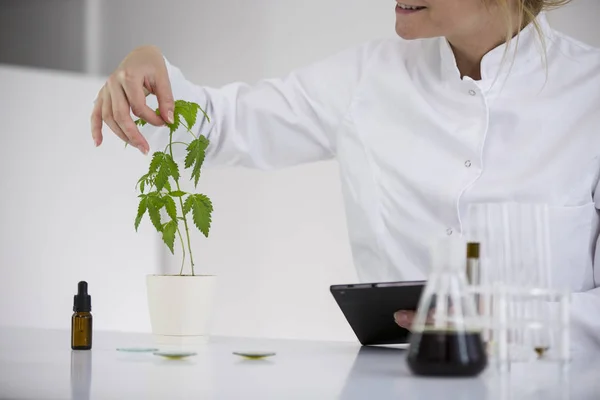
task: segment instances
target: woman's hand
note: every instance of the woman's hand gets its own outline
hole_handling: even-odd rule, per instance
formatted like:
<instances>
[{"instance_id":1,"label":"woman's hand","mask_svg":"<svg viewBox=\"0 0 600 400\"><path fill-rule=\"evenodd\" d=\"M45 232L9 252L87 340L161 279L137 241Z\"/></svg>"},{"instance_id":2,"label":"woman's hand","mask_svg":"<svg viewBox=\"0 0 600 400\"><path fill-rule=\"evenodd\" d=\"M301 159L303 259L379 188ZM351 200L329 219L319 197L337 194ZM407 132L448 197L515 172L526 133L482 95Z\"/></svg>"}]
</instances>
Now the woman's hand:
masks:
<instances>
[{"instance_id":1,"label":"woman's hand","mask_svg":"<svg viewBox=\"0 0 600 400\"><path fill-rule=\"evenodd\" d=\"M401 310L394 313L394 318L396 322L399 326L408 330L411 330L412 326L416 313L415 311ZM426 319L426 324L434 324L434 316L435 310L431 308Z\"/></svg>"},{"instance_id":2,"label":"woman's hand","mask_svg":"<svg viewBox=\"0 0 600 400\"><path fill-rule=\"evenodd\" d=\"M96 99L91 118L91 125L92 135L95 145L99 146L103 141L102 130L102 123L106 123L115 134L125 142L139 149L142 153L147 154L149 150L149 146L146 140L141 134L131 117L131 113L155 126L162 126L165 122L173 123L174 101L168 73L162 54L159 49L153 46L145 46L136 49L127 56L109 78L98 94ZM146 104L146 96L151 93L155 94L159 105L160 117Z\"/></svg>"}]
</instances>

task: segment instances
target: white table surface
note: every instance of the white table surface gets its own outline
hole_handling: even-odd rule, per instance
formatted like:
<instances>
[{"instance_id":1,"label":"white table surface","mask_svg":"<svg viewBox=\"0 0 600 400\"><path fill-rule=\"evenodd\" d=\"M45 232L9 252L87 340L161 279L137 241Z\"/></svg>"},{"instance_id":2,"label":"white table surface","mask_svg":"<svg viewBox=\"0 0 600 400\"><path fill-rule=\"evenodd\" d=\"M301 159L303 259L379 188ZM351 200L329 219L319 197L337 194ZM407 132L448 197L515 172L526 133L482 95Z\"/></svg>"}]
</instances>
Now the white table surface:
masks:
<instances>
[{"instance_id":1,"label":"white table surface","mask_svg":"<svg viewBox=\"0 0 600 400\"><path fill-rule=\"evenodd\" d=\"M285 399L524 399L600 399L600 357L593 356L573 361L569 373L563 373L553 364L536 363L515 365L510 375L503 375L491 368L476 379L437 379L412 377L406 365L405 350L391 348L361 348L358 344L346 343L248 339L213 337L208 344L195 348L199 355L185 360L168 360L149 354L132 354L115 351L119 347L153 345L151 335L101 332L94 332L94 345L92 351L71 351L69 344L69 331L57 331L16 328L0 328L0 399ZM270 350L278 353L269 360L244 360L231 353L240 350Z\"/></svg>"}]
</instances>

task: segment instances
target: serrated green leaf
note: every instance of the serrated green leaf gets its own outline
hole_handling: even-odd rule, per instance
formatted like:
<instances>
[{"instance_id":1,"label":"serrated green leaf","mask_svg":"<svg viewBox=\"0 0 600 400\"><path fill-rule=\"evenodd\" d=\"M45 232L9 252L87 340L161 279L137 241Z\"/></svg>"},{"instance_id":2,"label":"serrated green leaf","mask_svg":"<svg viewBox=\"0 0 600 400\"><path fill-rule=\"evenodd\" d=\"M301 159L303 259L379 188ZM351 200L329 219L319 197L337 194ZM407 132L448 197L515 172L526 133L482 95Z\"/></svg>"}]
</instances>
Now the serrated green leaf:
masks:
<instances>
[{"instance_id":1,"label":"serrated green leaf","mask_svg":"<svg viewBox=\"0 0 600 400\"><path fill-rule=\"evenodd\" d=\"M166 153L160 152L155 152L151 161L148 175L150 175L155 174L158 170L163 161L165 154Z\"/></svg>"},{"instance_id":2,"label":"serrated green leaf","mask_svg":"<svg viewBox=\"0 0 600 400\"><path fill-rule=\"evenodd\" d=\"M147 204L148 208L148 213L151 221L158 232L162 232L162 225L160 211L164 204L164 200L160 196L159 192L153 192L149 193L147 198L148 200Z\"/></svg>"},{"instance_id":3,"label":"serrated green leaf","mask_svg":"<svg viewBox=\"0 0 600 400\"><path fill-rule=\"evenodd\" d=\"M175 202L172 197L166 196L163 198L165 202L165 208L167 213L172 220L177 220L177 210Z\"/></svg>"},{"instance_id":4,"label":"serrated green leaf","mask_svg":"<svg viewBox=\"0 0 600 400\"><path fill-rule=\"evenodd\" d=\"M201 136L189 143L186 150L187 154L185 160L185 168L187 169L191 167L194 163L200 161L200 166L204 160L206 150L210 142L203 136Z\"/></svg>"},{"instance_id":5,"label":"serrated green leaf","mask_svg":"<svg viewBox=\"0 0 600 400\"><path fill-rule=\"evenodd\" d=\"M183 210L184 215L186 215L191 211L193 202L193 198L192 200L193 195L190 195L185 201L184 203Z\"/></svg>"},{"instance_id":6,"label":"serrated green leaf","mask_svg":"<svg viewBox=\"0 0 600 400\"><path fill-rule=\"evenodd\" d=\"M168 172L165 168L160 168L156 176L155 183L156 189L160 191L161 190L162 190L167 183L169 177Z\"/></svg>"},{"instance_id":7,"label":"serrated green leaf","mask_svg":"<svg viewBox=\"0 0 600 400\"><path fill-rule=\"evenodd\" d=\"M148 202L146 197L143 197L140 201L140 202L138 206L138 212L135 221L135 230L137 231L143 217L147 209Z\"/></svg>"},{"instance_id":8,"label":"serrated green leaf","mask_svg":"<svg viewBox=\"0 0 600 400\"><path fill-rule=\"evenodd\" d=\"M200 108L198 104L181 100L177 100L175 103L175 112L183 117L187 124L187 126L190 130L194 126L197 120L197 115L199 108Z\"/></svg>"},{"instance_id":9,"label":"serrated green leaf","mask_svg":"<svg viewBox=\"0 0 600 400\"><path fill-rule=\"evenodd\" d=\"M192 172L191 176L194 181L194 187L197 187L198 182L200 177L201 171L200 164L195 164L193 169Z\"/></svg>"},{"instance_id":10,"label":"serrated green leaf","mask_svg":"<svg viewBox=\"0 0 600 400\"><path fill-rule=\"evenodd\" d=\"M165 189L169 192L173 191L172 190L171 184L170 183L168 179L164 186Z\"/></svg>"},{"instance_id":11,"label":"serrated green leaf","mask_svg":"<svg viewBox=\"0 0 600 400\"><path fill-rule=\"evenodd\" d=\"M144 174L143 176L139 178L137 183L139 184L141 182L147 180L150 174Z\"/></svg>"},{"instance_id":12,"label":"serrated green leaf","mask_svg":"<svg viewBox=\"0 0 600 400\"><path fill-rule=\"evenodd\" d=\"M164 197L158 196L154 201L156 206L159 210L163 208L165 206L166 202Z\"/></svg>"},{"instance_id":13,"label":"serrated green leaf","mask_svg":"<svg viewBox=\"0 0 600 400\"><path fill-rule=\"evenodd\" d=\"M156 202L161 196L159 192L158 191L154 191L146 194L145 196L149 198L149 201L152 201Z\"/></svg>"},{"instance_id":14,"label":"serrated green leaf","mask_svg":"<svg viewBox=\"0 0 600 400\"><path fill-rule=\"evenodd\" d=\"M151 221L158 232L161 232L162 230L161 218L159 210L154 203L150 202L148 202L148 213L151 220Z\"/></svg>"},{"instance_id":15,"label":"serrated green leaf","mask_svg":"<svg viewBox=\"0 0 600 400\"><path fill-rule=\"evenodd\" d=\"M205 159L206 151L209 144L208 139L203 136L199 136L198 138L194 140L188 145L187 150L187 154L185 160L185 169L192 167L191 179L193 179L196 188L201 174L201 168Z\"/></svg>"},{"instance_id":16,"label":"serrated green leaf","mask_svg":"<svg viewBox=\"0 0 600 400\"><path fill-rule=\"evenodd\" d=\"M186 150L187 152L184 163L185 168L187 169L191 167L194 163L196 154L197 154L199 143L197 139L196 139L191 142L188 145Z\"/></svg>"},{"instance_id":17,"label":"serrated green leaf","mask_svg":"<svg viewBox=\"0 0 600 400\"><path fill-rule=\"evenodd\" d=\"M176 162L175 162L170 154L165 155L165 162L168 167L171 176L177 181L180 177L179 168Z\"/></svg>"},{"instance_id":18,"label":"serrated green leaf","mask_svg":"<svg viewBox=\"0 0 600 400\"><path fill-rule=\"evenodd\" d=\"M165 225L163 230L162 233L162 238L164 242L168 247L172 254L174 254L174 247L175 237L177 230L177 225L176 221L170 221Z\"/></svg>"},{"instance_id":19,"label":"serrated green leaf","mask_svg":"<svg viewBox=\"0 0 600 400\"><path fill-rule=\"evenodd\" d=\"M136 189L143 183L145 183L148 178L149 174L145 174L140 178L139 179L136 184ZM143 193L143 190L142 191Z\"/></svg>"},{"instance_id":20,"label":"serrated green leaf","mask_svg":"<svg viewBox=\"0 0 600 400\"><path fill-rule=\"evenodd\" d=\"M153 176L148 177L147 181L147 185L152 186L154 186L155 182L155 175L151 175Z\"/></svg>"},{"instance_id":21,"label":"serrated green leaf","mask_svg":"<svg viewBox=\"0 0 600 400\"><path fill-rule=\"evenodd\" d=\"M178 190L177 191L173 191L169 193L170 196L175 197L181 197L187 194L188 193Z\"/></svg>"},{"instance_id":22,"label":"serrated green leaf","mask_svg":"<svg viewBox=\"0 0 600 400\"><path fill-rule=\"evenodd\" d=\"M192 214L194 223L199 230L207 237L208 237L212 220L211 221L211 216L213 209L212 203L210 199L206 196L201 194L196 194L187 198L191 199L192 207Z\"/></svg>"},{"instance_id":23,"label":"serrated green leaf","mask_svg":"<svg viewBox=\"0 0 600 400\"><path fill-rule=\"evenodd\" d=\"M141 191L143 194L146 189L146 182L148 179L148 175L150 174L145 174L139 179L138 180L135 186L136 190L137 189L139 185L140 189L140 193Z\"/></svg>"},{"instance_id":24,"label":"serrated green leaf","mask_svg":"<svg viewBox=\"0 0 600 400\"><path fill-rule=\"evenodd\" d=\"M145 120L139 119L135 121L135 124L140 127L142 127L146 125L148 123Z\"/></svg>"},{"instance_id":25,"label":"serrated green leaf","mask_svg":"<svg viewBox=\"0 0 600 400\"><path fill-rule=\"evenodd\" d=\"M172 177L176 180L180 179L180 175L178 166L173 159L170 154L163 153L158 167L158 171L156 175L155 184L158 191L162 190L168 183L168 178ZM169 185L167 190L171 191Z\"/></svg>"}]
</instances>

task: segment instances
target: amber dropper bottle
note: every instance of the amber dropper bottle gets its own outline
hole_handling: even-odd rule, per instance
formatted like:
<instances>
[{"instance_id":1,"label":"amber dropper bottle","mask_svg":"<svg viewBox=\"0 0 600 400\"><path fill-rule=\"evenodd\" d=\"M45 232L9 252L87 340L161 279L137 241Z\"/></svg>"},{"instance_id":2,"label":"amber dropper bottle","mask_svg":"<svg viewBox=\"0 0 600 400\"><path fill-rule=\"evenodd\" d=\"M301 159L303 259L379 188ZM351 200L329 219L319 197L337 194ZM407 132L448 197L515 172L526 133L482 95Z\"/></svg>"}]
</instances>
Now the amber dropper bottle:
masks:
<instances>
[{"instance_id":1,"label":"amber dropper bottle","mask_svg":"<svg viewBox=\"0 0 600 400\"><path fill-rule=\"evenodd\" d=\"M74 350L90 350L92 347L92 325L91 302L91 297L88 293L87 282L83 281L78 283L78 292L74 297L74 301L71 332L71 348Z\"/></svg>"},{"instance_id":2,"label":"amber dropper bottle","mask_svg":"<svg viewBox=\"0 0 600 400\"><path fill-rule=\"evenodd\" d=\"M468 242L467 245L467 276L468 284L473 285L481 285L480 266L480 244L475 242Z\"/></svg>"},{"instance_id":3,"label":"amber dropper bottle","mask_svg":"<svg viewBox=\"0 0 600 400\"><path fill-rule=\"evenodd\" d=\"M467 253L466 257L467 263L466 268L467 282L469 285L478 286L482 284L481 275L480 252L480 244L476 242L468 242L467 245ZM474 298L475 300L477 311L479 313L483 312L481 296L480 294L475 294Z\"/></svg>"}]
</instances>

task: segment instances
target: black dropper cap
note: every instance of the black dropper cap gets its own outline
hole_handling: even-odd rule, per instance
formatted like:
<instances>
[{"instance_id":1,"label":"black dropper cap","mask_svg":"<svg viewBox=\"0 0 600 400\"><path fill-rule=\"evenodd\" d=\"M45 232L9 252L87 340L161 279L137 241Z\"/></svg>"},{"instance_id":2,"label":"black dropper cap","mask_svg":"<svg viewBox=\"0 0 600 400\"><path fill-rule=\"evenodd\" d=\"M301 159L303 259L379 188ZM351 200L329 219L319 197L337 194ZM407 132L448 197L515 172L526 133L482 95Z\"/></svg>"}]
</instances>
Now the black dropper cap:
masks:
<instances>
[{"instance_id":1,"label":"black dropper cap","mask_svg":"<svg viewBox=\"0 0 600 400\"><path fill-rule=\"evenodd\" d=\"M91 312L91 297L87 291L87 282L81 280L78 284L78 293L74 297L74 301L73 312Z\"/></svg>"}]
</instances>

